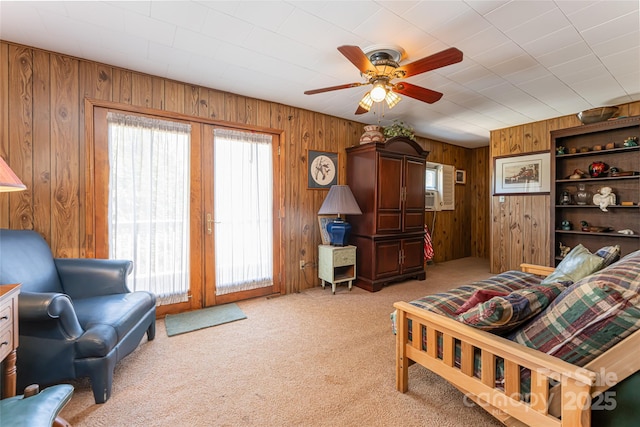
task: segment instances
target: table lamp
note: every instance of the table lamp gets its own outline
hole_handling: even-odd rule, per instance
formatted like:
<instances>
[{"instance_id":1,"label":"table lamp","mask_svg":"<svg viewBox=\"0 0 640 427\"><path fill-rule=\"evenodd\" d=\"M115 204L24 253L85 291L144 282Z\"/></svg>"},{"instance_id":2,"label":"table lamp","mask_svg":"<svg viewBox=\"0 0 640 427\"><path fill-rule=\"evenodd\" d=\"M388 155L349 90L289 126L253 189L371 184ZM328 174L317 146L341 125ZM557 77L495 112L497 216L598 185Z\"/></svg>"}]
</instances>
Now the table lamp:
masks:
<instances>
[{"instance_id":1,"label":"table lamp","mask_svg":"<svg viewBox=\"0 0 640 427\"><path fill-rule=\"evenodd\" d=\"M0 158L0 192L21 191L26 189L26 187L15 174L1 156Z\"/></svg>"},{"instance_id":2,"label":"table lamp","mask_svg":"<svg viewBox=\"0 0 640 427\"><path fill-rule=\"evenodd\" d=\"M351 225L342 219L340 215L358 215L362 213L350 189L347 185L332 185L318 213L321 215L337 215L337 218L327 224L327 231L330 236L330 243L334 246L344 246L348 244L348 239L351 228Z\"/></svg>"}]
</instances>

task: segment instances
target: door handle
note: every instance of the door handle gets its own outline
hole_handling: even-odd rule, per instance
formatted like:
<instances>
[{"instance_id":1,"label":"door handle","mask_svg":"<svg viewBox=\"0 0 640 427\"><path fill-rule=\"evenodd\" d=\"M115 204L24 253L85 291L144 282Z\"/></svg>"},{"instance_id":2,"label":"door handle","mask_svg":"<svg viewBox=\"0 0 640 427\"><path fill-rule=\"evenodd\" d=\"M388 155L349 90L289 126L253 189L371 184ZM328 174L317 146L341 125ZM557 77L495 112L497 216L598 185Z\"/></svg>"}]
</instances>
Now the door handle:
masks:
<instances>
[{"instance_id":1,"label":"door handle","mask_svg":"<svg viewBox=\"0 0 640 427\"><path fill-rule=\"evenodd\" d=\"M211 213L207 213L207 230L208 234L212 235L212 225L214 221L213 220L212 215Z\"/></svg>"}]
</instances>

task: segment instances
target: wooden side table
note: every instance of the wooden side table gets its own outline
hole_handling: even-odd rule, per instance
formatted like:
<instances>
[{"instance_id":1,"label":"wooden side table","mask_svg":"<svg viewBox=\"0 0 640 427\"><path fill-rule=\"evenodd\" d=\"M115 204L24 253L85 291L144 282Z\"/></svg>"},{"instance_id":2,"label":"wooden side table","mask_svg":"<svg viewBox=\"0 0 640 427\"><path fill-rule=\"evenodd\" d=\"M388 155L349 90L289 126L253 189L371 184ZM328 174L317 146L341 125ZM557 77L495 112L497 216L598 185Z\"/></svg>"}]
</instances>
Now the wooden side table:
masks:
<instances>
[{"instance_id":1,"label":"wooden side table","mask_svg":"<svg viewBox=\"0 0 640 427\"><path fill-rule=\"evenodd\" d=\"M2 398L12 397L16 395L16 349L18 345L18 297L20 284L11 284L9 285L0 285L0 361L2 361L4 366L2 374L3 375L2 390Z\"/></svg>"},{"instance_id":2,"label":"wooden side table","mask_svg":"<svg viewBox=\"0 0 640 427\"><path fill-rule=\"evenodd\" d=\"M349 291L352 289L352 283L356 276L356 246L341 246L319 245L318 258L319 258L318 267L318 275L321 280L323 290L327 281L332 284L332 293L335 294L336 284L344 282L348 282Z\"/></svg>"}]
</instances>

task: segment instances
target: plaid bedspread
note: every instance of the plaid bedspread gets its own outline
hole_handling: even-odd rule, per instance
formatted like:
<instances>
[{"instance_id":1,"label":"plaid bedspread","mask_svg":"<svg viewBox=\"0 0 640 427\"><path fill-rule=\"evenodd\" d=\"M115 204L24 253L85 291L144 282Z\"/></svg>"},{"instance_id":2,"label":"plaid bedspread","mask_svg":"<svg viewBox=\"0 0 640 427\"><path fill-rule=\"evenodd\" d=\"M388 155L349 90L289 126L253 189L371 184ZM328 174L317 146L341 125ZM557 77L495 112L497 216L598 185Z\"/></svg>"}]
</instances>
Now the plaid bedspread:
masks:
<instances>
[{"instance_id":1,"label":"plaid bedspread","mask_svg":"<svg viewBox=\"0 0 640 427\"><path fill-rule=\"evenodd\" d=\"M579 366L583 366L628 336L640 327L640 251L636 251L612 265L573 284L564 291L541 313L530 322L506 338L539 350Z\"/></svg>"},{"instance_id":2,"label":"plaid bedspread","mask_svg":"<svg viewBox=\"0 0 640 427\"><path fill-rule=\"evenodd\" d=\"M540 284L543 278L530 273L526 273L516 270L512 270L496 275L484 280L474 282L470 284L461 286L451 290L426 296L410 302L412 305L455 319L457 318L456 311L472 296L475 291L482 289L506 292L506 293L527 287ZM394 336L397 332L396 323L396 312L394 311L390 314L392 330Z\"/></svg>"},{"instance_id":3,"label":"plaid bedspread","mask_svg":"<svg viewBox=\"0 0 640 427\"><path fill-rule=\"evenodd\" d=\"M457 318L456 312L471 296L476 291L481 289L506 292L507 293L527 287L535 285L539 285L543 278L529 273L513 270L496 275L484 280L474 282L448 291L426 296L410 302L412 305L452 318Z\"/></svg>"}]
</instances>

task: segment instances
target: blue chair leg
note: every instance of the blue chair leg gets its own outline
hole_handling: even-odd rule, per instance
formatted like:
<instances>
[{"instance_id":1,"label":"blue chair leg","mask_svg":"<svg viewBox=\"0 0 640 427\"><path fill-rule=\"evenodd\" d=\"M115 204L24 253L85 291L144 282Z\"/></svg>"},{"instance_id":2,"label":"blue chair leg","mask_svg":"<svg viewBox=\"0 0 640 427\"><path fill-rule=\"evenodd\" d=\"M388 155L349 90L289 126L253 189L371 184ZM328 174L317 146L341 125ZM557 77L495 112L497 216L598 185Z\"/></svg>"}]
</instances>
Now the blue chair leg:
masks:
<instances>
[{"instance_id":1,"label":"blue chair leg","mask_svg":"<svg viewBox=\"0 0 640 427\"><path fill-rule=\"evenodd\" d=\"M94 365L88 373L93 391L95 403L105 403L110 397L112 389L113 376L115 365L115 357L103 358L98 365Z\"/></svg>"},{"instance_id":2,"label":"blue chair leg","mask_svg":"<svg viewBox=\"0 0 640 427\"><path fill-rule=\"evenodd\" d=\"M156 328L156 324L155 321L153 321L147 330L147 336L149 341L153 340L155 337Z\"/></svg>"}]
</instances>

